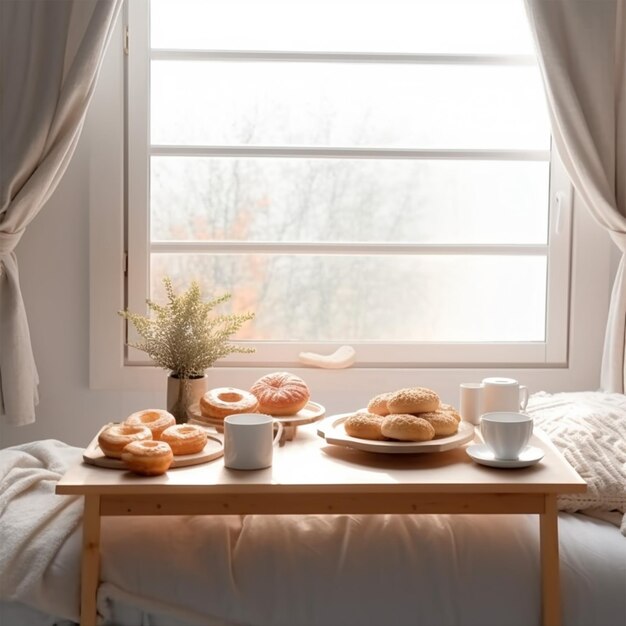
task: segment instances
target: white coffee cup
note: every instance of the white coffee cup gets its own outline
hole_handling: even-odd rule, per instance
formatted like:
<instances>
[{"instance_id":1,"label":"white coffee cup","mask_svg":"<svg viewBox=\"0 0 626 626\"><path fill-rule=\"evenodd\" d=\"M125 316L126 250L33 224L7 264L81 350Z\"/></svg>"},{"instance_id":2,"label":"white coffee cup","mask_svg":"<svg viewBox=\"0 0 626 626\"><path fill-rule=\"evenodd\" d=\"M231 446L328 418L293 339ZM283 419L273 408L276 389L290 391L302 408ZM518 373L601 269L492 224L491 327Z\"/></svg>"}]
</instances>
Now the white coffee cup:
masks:
<instances>
[{"instance_id":1,"label":"white coffee cup","mask_svg":"<svg viewBox=\"0 0 626 626\"><path fill-rule=\"evenodd\" d=\"M254 413L228 415L224 419L224 462L225 466L232 469L247 470L262 469L272 465L274 445L279 442L282 432L282 424L277 422L277 432L274 436L274 418L269 415Z\"/></svg>"},{"instance_id":2,"label":"white coffee cup","mask_svg":"<svg viewBox=\"0 0 626 626\"><path fill-rule=\"evenodd\" d=\"M482 383L462 383L460 386L460 399L459 408L462 419L477 426L480 422L480 418L483 412L483 392L484 388Z\"/></svg>"},{"instance_id":3,"label":"white coffee cup","mask_svg":"<svg viewBox=\"0 0 626 626\"><path fill-rule=\"evenodd\" d=\"M482 384L483 388L482 411L483 413L508 411L509 412L517 412L525 410L528 402L528 390L524 385L520 385L517 380L510 378L498 377L484 378Z\"/></svg>"},{"instance_id":4,"label":"white coffee cup","mask_svg":"<svg viewBox=\"0 0 626 626\"><path fill-rule=\"evenodd\" d=\"M528 443L533 431L533 420L531 416L518 412L490 412L482 415L480 422L480 431L483 441L492 451L496 459L505 460L512 460L517 459Z\"/></svg>"}]
</instances>

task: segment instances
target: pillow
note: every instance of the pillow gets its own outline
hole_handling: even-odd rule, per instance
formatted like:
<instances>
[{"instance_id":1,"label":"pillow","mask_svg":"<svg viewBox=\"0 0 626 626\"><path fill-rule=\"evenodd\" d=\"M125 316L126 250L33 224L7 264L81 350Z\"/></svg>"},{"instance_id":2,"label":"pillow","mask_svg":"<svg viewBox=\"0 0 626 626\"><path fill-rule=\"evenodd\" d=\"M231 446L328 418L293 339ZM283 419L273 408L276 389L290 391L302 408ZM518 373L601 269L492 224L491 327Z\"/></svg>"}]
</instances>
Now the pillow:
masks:
<instances>
[{"instance_id":1,"label":"pillow","mask_svg":"<svg viewBox=\"0 0 626 626\"><path fill-rule=\"evenodd\" d=\"M620 512L622 534L626 535L626 467L626 396L617 393L589 392L574 392L551 394L542 392L532 395L529 401L527 411L534 419L535 427L543 431L588 485L586 493L559 496L558 503L561 510L572 512L584 512L592 514L614 512Z\"/></svg>"}]
</instances>

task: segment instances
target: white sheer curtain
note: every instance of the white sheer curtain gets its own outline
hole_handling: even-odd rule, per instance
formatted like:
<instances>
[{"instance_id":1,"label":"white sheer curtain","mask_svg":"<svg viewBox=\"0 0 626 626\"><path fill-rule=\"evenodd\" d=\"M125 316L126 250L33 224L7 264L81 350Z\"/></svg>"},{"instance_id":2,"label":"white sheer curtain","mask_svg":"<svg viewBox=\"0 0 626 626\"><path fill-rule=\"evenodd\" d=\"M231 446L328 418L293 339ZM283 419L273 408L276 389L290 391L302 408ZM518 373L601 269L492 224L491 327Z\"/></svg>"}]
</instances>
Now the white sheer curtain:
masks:
<instances>
[{"instance_id":1,"label":"white sheer curtain","mask_svg":"<svg viewBox=\"0 0 626 626\"><path fill-rule=\"evenodd\" d=\"M0 124L0 414L12 424L26 424L34 421L38 379L20 287L15 248L26 228L54 191L72 156L82 128L86 111L93 92L104 51L111 34L122 0L0 0L0 91L1 95Z\"/></svg>"},{"instance_id":2,"label":"white sheer curtain","mask_svg":"<svg viewBox=\"0 0 626 626\"><path fill-rule=\"evenodd\" d=\"M625 0L526 0L526 8L534 34L550 112L554 142L575 188L599 223L605 227L622 254L613 288L606 331L600 386L606 391L625 393L626 291L626 19Z\"/></svg>"}]
</instances>

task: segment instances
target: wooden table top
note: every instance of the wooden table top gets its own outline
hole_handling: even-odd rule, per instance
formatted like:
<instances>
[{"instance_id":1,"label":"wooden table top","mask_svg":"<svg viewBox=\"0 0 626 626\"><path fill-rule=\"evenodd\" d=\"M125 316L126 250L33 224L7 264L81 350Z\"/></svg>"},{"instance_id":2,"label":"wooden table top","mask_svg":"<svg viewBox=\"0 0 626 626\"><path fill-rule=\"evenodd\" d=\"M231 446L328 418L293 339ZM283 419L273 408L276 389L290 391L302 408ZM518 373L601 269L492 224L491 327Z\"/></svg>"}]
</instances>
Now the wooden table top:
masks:
<instances>
[{"instance_id":1,"label":"wooden table top","mask_svg":"<svg viewBox=\"0 0 626 626\"><path fill-rule=\"evenodd\" d=\"M358 493L509 493L544 494L584 492L587 485L542 433L536 433L530 443L545 450L545 457L537 464L523 469L503 469L486 467L474 463L465 452L468 444L445 452L405 455L372 453L329 444L316 434L316 424L299 427L295 438L281 447L275 447L273 467L251 471L232 470L224 467L223 458L192 467L171 469L164 475L155 477L141 477L125 471L101 468L79 463L68 471L57 484L56 493L82 495L216 494Z\"/></svg>"}]
</instances>

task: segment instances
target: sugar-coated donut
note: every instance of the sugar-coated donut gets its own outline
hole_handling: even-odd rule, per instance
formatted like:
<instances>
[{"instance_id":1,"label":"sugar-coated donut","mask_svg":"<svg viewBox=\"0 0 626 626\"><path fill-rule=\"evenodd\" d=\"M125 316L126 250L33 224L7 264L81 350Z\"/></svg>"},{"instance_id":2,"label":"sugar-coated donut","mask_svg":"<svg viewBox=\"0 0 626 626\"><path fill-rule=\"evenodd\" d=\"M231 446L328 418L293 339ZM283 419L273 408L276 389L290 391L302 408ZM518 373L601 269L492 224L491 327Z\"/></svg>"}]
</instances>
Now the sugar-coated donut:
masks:
<instances>
[{"instance_id":1,"label":"sugar-coated donut","mask_svg":"<svg viewBox=\"0 0 626 626\"><path fill-rule=\"evenodd\" d=\"M435 435L434 427L426 420L420 417L409 414L391 414L383 418L381 429L383 435L386 437L403 441L427 441L433 439Z\"/></svg>"},{"instance_id":2,"label":"sugar-coated donut","mask_svg":"<svg viewBox=\"0 0 626 626\"><path fill-rule=\"evenodd\" d=\"M409 388L401 389L391 394L387 401L387 406L390 414L409 414L435 411L439 408L440 402L438 394L431 389L420 387Z\"/></svg>"},{"instance_id":3,"label":"sugar-coated donut","mask_svg":"<svg viewBox=\"0 0 626 626\"><path fill-rule=\"evenodd\" d=\"M167 428L161 435L161 440L170 446L175 456L181 455L194 454L203 450L207 442L208 437L205 431L197 426L190 424L178 424Z\"/></svg>"},{"instance_id":4,"label":"sugar-coated donut","mask_svg":"<svg viewBox=\"0 0 626 626\"><path fill-rule=\"evenodd\" d=\"M299 377L287 372L276 372L262 377L254 383L250 391L259 401L259 412L275 416L293 415L302 409L310 399L310 392L306 383Z\"/></svg>"},{"instance_id":5,"label":"sugar-coated donut","mask_svg":"<svg viewBox=\"0 0 626 626\"><path fill-rule=\"evenodd\" d=\"M230 387L223 387L210 390L203 395L200 400L200 410L203 416L218 419L222 419L228 415L244 413L251 413L258 412L258 400L253 394L247 391Z\"/></svg>"},{"instance_id":6,"label":"sugar-coated donut","mask_svg":"<svg viewBox=\"0 0 626 626\"><path fill-rule=\"evenodd\" d=\"M433 426L436 437L440 437L453 435L458 431L459 423L451 413L440 410L432 412L420 413L419 417L428 421Z\"/></svg>"},{"instance_id":7,"label":"sugar-coated donut","mask_svg":"<svg viewBox=\"0 0 626 626\"><path fill-rule=\"evenodd\" d=\"M144 475L151 476L164 474L169 468L174 457L171 447L164 441L146 440L144 441L136 441L126 445L121 455L121 459L130 471Z\"/></svg>"},{"instance_id":8,"label":"sugar-coated donut","mask_svg":"<svg viewBox=\"0 0 626 626\"><path fill-rule=\"evenodd\" d=\"M152 433L148 427L139 425L115 424L104 429L98 436L98 443L105 456L112 458L121 458L122 451L126 445L135 441L148 440L152 440Z\"/></svg>"},{"instance_id":9,"label":"sugar-coated donut","mask_svg":"<svg viewBox=\"0 0 626 626\"><path fill-rule=\"evenodd\" d=\"M372 398L368 404L367 409L369 413L385 416L390 413L387 402L392 394L388 392L379 394Z\"/></svg>"},{"instance_id":10,"label":"sugar-coated donut","mask_svg":"<svg viewBox=\"0 0 626 626\"><path fill-rule=\"evenodd\" d=\"M456 421L459 422L461 421L461 417L459 413L455 407L449 404L443 404L443 402L440 406L439 411L442 411L449 414L453 416Z\"/></svg>"},{"instance_id":11,"label":"sugar-coated donut","mask_svg":"<svg viewBox=\"0 0 626 626\"><path fill-rule=\"evenodd\" d=\"M354 437L372 440L382 440L386 439L381 430L383 416L367 412L358 412L349 416L346 419L343 424L347 434Z\"/></svg>"},{"instance_id":12,"label":"sugar-coated donut","mask_svg":"<svg viewBox=\"0 0 626 626\"><path fill-rule=\"evenodd\" d=\"M175 424L176 420L174 416L165 410L155 409L148 409L136 412L130 415L125 421L126 424L135 426L140 425L146 426L151 430L153 439L158 440L162 432L167 428Z\"/></svg>"}]
</instances>

